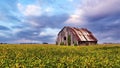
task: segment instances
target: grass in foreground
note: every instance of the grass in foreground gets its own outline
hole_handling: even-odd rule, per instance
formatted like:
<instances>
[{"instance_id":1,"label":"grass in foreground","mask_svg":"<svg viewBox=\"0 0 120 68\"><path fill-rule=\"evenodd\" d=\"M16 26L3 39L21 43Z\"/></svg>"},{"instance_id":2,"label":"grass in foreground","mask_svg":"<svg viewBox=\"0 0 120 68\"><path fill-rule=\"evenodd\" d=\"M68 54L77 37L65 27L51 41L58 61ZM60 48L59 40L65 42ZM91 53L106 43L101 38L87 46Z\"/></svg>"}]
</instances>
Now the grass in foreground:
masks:
<instances>
[{"instance_id":1,"label":"grass in foreground","mask_svg":"<svg viewBox=\"0 0 120 68\"><path fill-rule=\"evenodd\" d=\"M23 45L17 44L6 44L4 45L0 45L0 68L120 68L120 46L119 44L105 45L101 45L83 46L61 46L49 45L31 44L21 44Z\"/></svg>"}]
</instances>

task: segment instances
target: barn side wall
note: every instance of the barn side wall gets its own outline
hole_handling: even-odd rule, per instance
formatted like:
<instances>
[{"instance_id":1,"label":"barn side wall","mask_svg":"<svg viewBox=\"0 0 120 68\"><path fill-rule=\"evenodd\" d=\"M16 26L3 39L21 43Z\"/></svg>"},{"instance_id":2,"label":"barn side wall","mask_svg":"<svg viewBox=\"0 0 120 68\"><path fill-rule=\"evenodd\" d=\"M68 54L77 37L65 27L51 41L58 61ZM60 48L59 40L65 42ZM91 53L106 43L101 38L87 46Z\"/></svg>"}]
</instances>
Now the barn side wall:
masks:
<instances>
[{"instance_id":1,"label":"barn side wall","mask_svg":"<svg viewBox=\"0 0 120 68\"><path fill-rule=\"evenodd\" d=\"M59 45L65 44L63 45L68 45L68 36L70 36L70 41L71 39L70 45L72 45L77 44L78 46L78 41L77 40L70 29L71 28L66 28L62 29L62 30L58 35L56 43Z\"/></svg>"}]
</instances>

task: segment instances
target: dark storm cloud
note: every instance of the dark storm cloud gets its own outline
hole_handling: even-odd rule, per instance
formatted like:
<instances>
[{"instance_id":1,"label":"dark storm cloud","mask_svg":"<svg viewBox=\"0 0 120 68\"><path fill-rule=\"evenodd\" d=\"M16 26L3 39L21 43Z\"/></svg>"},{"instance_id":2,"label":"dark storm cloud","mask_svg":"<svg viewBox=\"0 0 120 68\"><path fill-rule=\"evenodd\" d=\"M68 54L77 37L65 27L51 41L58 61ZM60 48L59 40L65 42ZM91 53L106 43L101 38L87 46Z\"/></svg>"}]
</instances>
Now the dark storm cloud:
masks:
<instances>
[{"instance_id":1,"label":"dark storm cloud","mask_svg":"<svg viewBox=\"0 0 120 68\"><path fill-rule=\"evenodd\" d=\"M32 39L36 38L41 30L24 30L19 32L15 35L19 38L23 38Z\"/></svg>"},{"instance_id":2,"label":"dark storm cloud","mask_svg":"<svg viewBox=\"0 0 120 68\"><path fill-rule=\"evenodd\" d=\"M55 15L54 16L36 16L36 17L29 17L27 18L28 23L30 23L33 26L31 23L31 21L34 22L35 24L38 24L37 26L35 26L35 28L40 28L42 27L45 28L45 27L50 27L50 28L61 28L64 25L64 22L68 19L68 15L67 14ZM30 21L30 22L29 22Z\"/></svg>"},{"instance_id":3,"label":"dark storm cloud","mask_svg":"<svg viewBox=\"0 0 120 68\"><path fill-rule=\"evenodd\" d=\"M90 1L86 0L85 4L81 6L83 7L81 9L81 7L78 9L83 11L83 14L79 17L82 18L80 17L84 18L83 23L85 19L85 22L88 22L82 27L85 27L92 31L96 36L100 43L107 42L111 42L115 43L120 42L120 35L118 33L120 32L119 28L120 30L120 7L118 7L120 3L120 1L118 0L110 0L112 1L107 0L103 1L105 0L96 0Z\"/></svg>"},{"instance_id":4,"label":"dark storm cloud","mask_svg":"<svg viewBox=\"0 0 120 68\"><path fill-rule=\"evenodd\" d=\"M102 18L97 18L96 20L97 15L94 19L93 17L90 21L90 17L88 21L89 23L88 22L87 27L93 31L95 34L96 32L96 36L97 36L100 43L103 42L112 42L112 41L117 43L120 42L120 35L118 33L120 32L119 28L120 30L120 17L118 13L118 15L114 14L116 15L106 16ZM106 39L109 38L111 39Z\"/></svg>"},{"instance_id":5,"label":"dark storm cloud","mask_svg":"<svg viewBox=\"0 0 120 68\"><path fill-rule=\"evenodd\" d=\"M33 40L37 41L41 41L36 43L42 43L44 42L51 43L51 42L54 43L53 41L55 40L51 39L55 36L39 36L39 34L42 30L43 29L40 30L27 30L19 32L16 34L17 38L17 40L20 40L24 38L24 39L28 39L32 41L29 42L32 42ZM26 41L25 43L27 43Z\"/></svg>"},{"instance_id":6,"label":"dark storm cloud","mask_svg":"<svg viewBox=\"0 0 120 68\"><path fill-rule=\"evenodd\" d=\"M24 30L20 31L16 34L16 38L18 38L18 40L23 39L23 38L26 39L39 41L44 42L54 43L56 41L54 40L53 39L55 36L52 35L51 37L51 34L49 34L44 36L40 36L40 33L44 31L45 32L50 33L48 32L50 31L46 31L47 28L54 29L52 30L57 29L58 29L64 26L64 21L66 21L68 17L68 15L67 14L63 14L61 15L47 16L37 16L35 17L31 16L33 17L28 17L26 18L27 22L24 24L27 24L29 28L29 29ZM20 25L19 28L21 28ZM36 24L38 25L33 25ZM17 27L12 27L15 28ZM51 33L51 30L50 32Z\"/></svg>"}]
</instances>

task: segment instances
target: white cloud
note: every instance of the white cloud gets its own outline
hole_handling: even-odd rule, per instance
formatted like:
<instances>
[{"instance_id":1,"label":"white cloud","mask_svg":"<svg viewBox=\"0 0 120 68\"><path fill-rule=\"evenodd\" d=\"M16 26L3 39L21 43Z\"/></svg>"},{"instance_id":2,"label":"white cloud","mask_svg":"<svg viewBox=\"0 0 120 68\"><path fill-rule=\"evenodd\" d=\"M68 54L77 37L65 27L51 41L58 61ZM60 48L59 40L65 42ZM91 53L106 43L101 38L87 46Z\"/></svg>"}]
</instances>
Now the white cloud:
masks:
<instances>
[{"instance_id":1,"label":"white cloud","mask_svg":"<svg viewBox=\"0 0 120 68\"><path fill-rule=\"evenodd\" d=\"M54 8L52 7L49 7L45 8L43 12L44 12L44 14L48 16L52 16L54 11Z\"/></svg>"},{"instance_id":2,"label":"white cloud","mask_svg":"<svg viewBox=\"0 0 120 68\"><path fill-rule=\"evenodd\" d=\"M69 0L67 1L73 2L73 0Z\"/></svg>"},{"instance_id":3,"label":"white cloud","mask_svg":"<svg viewBox=\"0 0 120 68\"><path fill-rule=\"evenodd\" d=\"M19 3L17 4L18 8L23 15L28 16L40 16L42 12L41 11L41 7L37 5L33 4L27 5L28 6L23 6L23 5Z\"/></svg>"},{"instance_id":4,"label":"white cloud","mask_svg":"<svg viewBox=\"0 0 120 68\"><path fill-rule=\"evenodd\" d=\"M45 9L45 13L46 11L48 13L53 11L53 8L52 7L48 7Z\"/></svg>"},{"instance_id":5,"label":"white cloud","mask_svg":"<svg viewBox=\"0 0 120 68\"><path fill-rule=\"evenodd\" d=\"M12 33L15 34L23 30L24 29L16 28L12 30Z\"/></svg>"},{"instance_id":6,"label":"white cloud","mask_svg":"<svg viewBox=\"0 0 120 68\"><path fill-rule=\"evenodd\" d=\"M8 35L1 32L0 35L0 37L4 37L9 38L11 36L8 36Z\"/></svg>"},{"instance_id":7,"label":"white cloud","mask_svg":"<svg viewBox=\"0 0 120 68\"><path fill-rule=\"evenodd\" d=\"M26 5L27 6L20 4L22 3L18 3L17 6L19 10L22 14L22 16L25 18L21 19L24 21L21 21L33 27L36 27L41 25L41 23L37 21L38 20L34 18L38 18L43 15L51 16L53 14L53 10L55 10L51 7L50 6L43 9L42 7L41 9L41 6L36 4L32 4Z\"/></svg>"},{"instance_id":8,"label":"white cloud","mask_svg":"<svg viewBox=\"0 0 120 68\"><path fill-rule=\"evenodd\" d=\"M50 36L50 38L48 38L52 41L48 43L55 43L55 41L57 37L57 35L60 30L61 29L49 28L45 28L45 30L44 28L42 32L40 32L39 36L41 37Z\"/></svg>"},{"instance_id":9,"label":"white cloud","mask_svg":"<svg viewBox=\"0 0 120 68\"><path fill-rule=\"evenodd\" d=\"M35 26L40 26L40 24L32 20L30 20L26 21L32 25L30 26L37 27Z\"/></svg>"},{"instance_id":10,"label":"white cloud","mask_svg":"<svg viewBox=\"0 0 120 68\"><path fill-rule=\"evenodd\" d=\"M18 3L17 6L19 11L20 10L22 12L24 8L22 4Z\"/></svg>"},{"instance_id":11,"label":"white cloud","mask_svg":"<svg viewBox=\"0 0 120 68\"><path fill-rule=\"evenodd\" d=\"M41 32L40 32L39 36L42 36L40 37L45 36L56 36L57 34L60 30L61 29L54 29L50 28L46 28Z\"/></svg>"},{"instance_id":12,"label":"white cloud","mask_svg":"<svg viewBox=\"0 0 120 68\"><path fill-rule=\"evenodd\" d=\"M27 16L37 16L41 15L41 8L39 6L33 5L27 5L26 10L25 8L24 15Z\"/></svg>"},{"instance_id":13,"label":"white cloud","mask_svg":"<svg viewBox=\"0 0 120 68\"><path fill-rule=\"evenodd\" d=\"M38 35L41 36L45 36L49 35L49 33L43 32L42 32Z\"/></svg>"},{"instance_id":14,"label":"white cloud","mask_svg":"<svg viewBox=\"0 0 120 68\"><path fill-rule=\"evenodd\" d=\"M85 24L84 15L84 14L83 10L79 9L78 9L72 14L71 14L69 18L65 23L68 24L81 25Z\"/></svg>"}]
</instances>

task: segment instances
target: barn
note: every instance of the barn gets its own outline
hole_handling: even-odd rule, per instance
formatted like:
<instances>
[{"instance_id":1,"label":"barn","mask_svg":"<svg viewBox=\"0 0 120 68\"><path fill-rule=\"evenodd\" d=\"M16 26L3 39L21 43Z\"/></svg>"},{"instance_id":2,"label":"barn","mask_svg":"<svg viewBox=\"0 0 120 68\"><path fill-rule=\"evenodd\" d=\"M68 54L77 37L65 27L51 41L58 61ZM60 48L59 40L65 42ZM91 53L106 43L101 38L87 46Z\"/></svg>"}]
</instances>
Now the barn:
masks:
<instances>
[{"instance_id":1,"label":"barn","mask_svg":"<svg viewBox=\"0 0 120 68\"><path fill-rule=\"evenodd\" d=\"M93 34L88 30L85 28L79 28L66 26L58 33L58 36L56 42L57 45L84 45L97 44L97 40Z\"/></svg>"}]
</instances>

